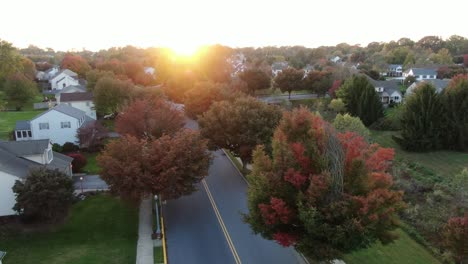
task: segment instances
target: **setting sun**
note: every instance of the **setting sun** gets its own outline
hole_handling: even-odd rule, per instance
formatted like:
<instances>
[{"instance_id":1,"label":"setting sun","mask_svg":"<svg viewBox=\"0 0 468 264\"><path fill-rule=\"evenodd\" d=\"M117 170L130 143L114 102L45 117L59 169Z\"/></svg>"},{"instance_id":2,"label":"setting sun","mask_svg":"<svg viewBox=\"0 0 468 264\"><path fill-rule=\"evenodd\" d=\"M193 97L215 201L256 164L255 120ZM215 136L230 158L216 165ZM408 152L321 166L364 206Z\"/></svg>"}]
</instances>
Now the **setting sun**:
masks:
<instances>
[{"instance_id":1,"label":"setting sun","mask_svg":"<svg viewBox=\"0 0 468 264\"><path fill-rule=\"evenodd\" d=\"M200 48L200 46L194 45L190 43L182 43L178 44L174 44L170 46L170 48L177 56L184 57L192 57L197 53Z\"/></svg>"}]
</instances>

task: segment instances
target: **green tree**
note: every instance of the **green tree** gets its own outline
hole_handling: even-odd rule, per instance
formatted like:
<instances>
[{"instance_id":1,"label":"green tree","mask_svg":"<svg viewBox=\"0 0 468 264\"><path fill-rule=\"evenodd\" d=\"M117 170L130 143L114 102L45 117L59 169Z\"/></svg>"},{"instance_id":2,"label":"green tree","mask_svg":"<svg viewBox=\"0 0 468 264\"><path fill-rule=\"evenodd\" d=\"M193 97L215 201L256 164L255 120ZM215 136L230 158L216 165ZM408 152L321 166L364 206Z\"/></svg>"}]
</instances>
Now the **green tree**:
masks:
<instances>
[{"instance_id":1,"label":"green tree","mask_svg":"<svg viewBox=\"0 0 468 264\"><path fill-rule=\"evenodd\" d=\"M421 83L415 90L415 92L412 96L408 97L401 113L401 125L402 127L401 138L396 138L403 148L414 151L424 151L438 149L441 147L441 137L444 115L443 105L439 94L437 94L435 89L430 83Z\"/></svg>"},{"instance_id":2,"label":"green tree","mask_svg":"<svg viewBox=\"0 0 468 264\"><path fill-rule=\"evenodd\" d=\"M279 88L283 93L288 91L289 97L290 100L291 93L292 91L297 90L301 90L302 86L302 81L304 77L304 71L295 69L296 68L289 67L280 72L274 79L274 81L275 87L279 87Z\"/></svg>"},{"instance_id":3,"label":"green tree","mask_svg":"<svg viewBox=\"0 0 468 264\"><path fill-rule=\"evenodd\" d=\"M332 99L329 105L328 104L328 108L332 110L336 113L342 113L346 111L346 107L344 103L341 99Z\"/></svg>"},{"instance_id":4,"label":"green tree","mask_svg":"<svg viewBox=\"0 0 468 264\"><path fill-rule=\"evenodd\" d=\"M367 140L371 139L370 138L370 132L367 128L358 117L354 117L348 114L338 114L333 122L333 125L336 130L342 133L349 131L349 132L353 132L363 137Z\"/></svg>"},{"instance_id":5,"label":"green tree","mask_svg":"<svg viewBox=\"0 0 468 264\"><path fill-rule=\"evenodd\" d=\"M38 93L38 89L36 83L30 80L23 75L19 73L7 78L4 87L4 91L6 99L11 107L14 105L17 111L20 111L25 104L32 101Z\"/></svg>"},{"instance_id":6,"label":"green tree","mask_svg":"<svg viewBox=\"0 0 468 264\"><path fill-rule=\"evenodd\" d=\"M339 257L343 254L366 247L377 240L387 243L395 239L395 235L390 231L397 227L398 213L403 207L402 197L404 193L393 190L393 184L390 165L394 155L393 149L385 149L375 145L369 145L359 136L353 133L336 134L330 126L317 115L310 113L305 107L285 113L274 134L272 157L266 153L263 146L259 146L254 152L253 170L249 176L248 201L249 213L245 218L255 233L261 234L264 238L274 240L282 246L293 246L301 252L318 261L330 261Z\"/></svg>"},{"instance_id":7,"label":"green tree","mask_svg":"<svg viewBox=\"0 0 468 264\"><path fill-rule=\"evenodd\" d=\"M383 116L383 106L377 93L374 87L365 76L355 76L348 78L337 92L338 97L343 100L346 105L347 110L351 115L359 117L367 127Z\"/></svg>"},{"instance_id":8,"label":"green tree","mask_svg":"<svg viewBox=\"0 0 468 264\"><path fill-rule=\"evenodd\" d=\"M461 150L465 150L468 149L468 74L466 75L459 75L454 77L442 94L442 101L444 105L444 109L446 120L447 128L444 133L444 144L446 148Z\"/></svg>"},{"instance_id":9,"label":"green tree","mask_svg":"<svg viewBox=\"0 0 468 264\"><path fill-rule=\"evenodd\" d=\"M16 203L13 209L22 215L28 218L34 218L47 221L56 221L64 217L66 214L73 201L73 193L74 189L71 177L66 175L58 170L49 170L45 168L38 168L32 170L24 182L20 181L16 181L13 187L13 190L16 195Z\"/></svg>"},{"instance_id":10,"label":"green tree","mask_svg":"<svg viewBox=\"0 0 468 264\"><path fill-rule=\"evenodd\" d=\"M310 71L307 75L303 80L303 87L308 90L319 95L320 96L324 96L328 90L332 87L333 82L332 73L329 71Z\"/></svg>"},{"instance_id":11,"label":"green tree","mask_svg":"<svg viewBox=\"0 0 468 264\"><path fill-rule=\"evenodd\" d=\"M97 83L94 90L94 100L96 107L97 112L102 115L116 113L121 110L124 106L130 102L133 96L134 88L133 84L129 81L123 81L109 77L102 77Z\"/></svg>"},{"instance_id":12,"label":"green tree","mask_svg":"<svg viewBox=\"0 0 468 264\"><path fill-rule=\"evenodd\" d=\"M249 97L240 98L232 102L224 101L214 103L209 110L202 115L199 119L201 135L208 139L212 148L226 148L241 158L244 167L251 161L253 149L259 144L269 144L273 131L281 117L281 111L277 107L260 102L254 98Z\"/></svg>"},{"instance_id":13,"label":"green tree","mask_svg":"<svg viewBox=\"0 0 468 264\"><path fill-rule=\"evenodd\" d=\"M100 79L104 77L113 78L115 78L115 76L113 72L109 71L103 71L95 69L96 70L91 70L86 73L86 78L87 82L86 87L87 85L87 90L93 92L96 85L99 80Z\"/></svg>"},{"instance_id":14,"label":"green tree","mask_svg":"<svg viewBox=\"0 0 468 264\"><path fill-rule=\"evenodd\" d=\"M447 65L453 64L453 58L448 49L442 48L437 53L432 55L430 58L433 63L438 64L449 64Z\"/></svg>"},{"instance_id":15,"label":"green tree","mask_svg":"<svg viewBox=\"0 0 468 264\"><path fill-rule=\"evenodd\" d=\"M7 77L11 75L22 71L21 57L18 52L17 49L13 47L11 43L5 41L0 39L0 89L4 82Z\"/></svg>"},{"instance_id":16,"label":"green tree","mask_svg":"<svg viewBox=\"0 0 468 264\"><path fill-rule=\"evenodd\" d=\"M251 95L253 95L257 90L266 89L270 87L271 85L271 78L263 71L259 69L247 69L239 74L240 79L246 83L247 85L247 92Z\"/></svg>"}]
</instances>

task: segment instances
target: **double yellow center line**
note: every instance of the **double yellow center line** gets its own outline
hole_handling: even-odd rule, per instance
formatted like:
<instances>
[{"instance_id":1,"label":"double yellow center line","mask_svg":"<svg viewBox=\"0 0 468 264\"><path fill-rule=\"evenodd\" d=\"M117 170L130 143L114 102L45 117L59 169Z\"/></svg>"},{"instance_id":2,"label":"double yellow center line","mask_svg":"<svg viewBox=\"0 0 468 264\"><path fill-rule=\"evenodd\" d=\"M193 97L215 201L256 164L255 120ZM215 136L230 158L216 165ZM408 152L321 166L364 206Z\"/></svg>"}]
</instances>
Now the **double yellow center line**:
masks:
<instances>
[{"instance_id":1,"label":"double yellow center line","mask_svg":"<svg viewBox=\"0 0 468 264\"><path fill-rule=\"evenodd\" d=\"M214 210L216 216L223 232L231 251L233 255L234 259L237 264L241 264L242 263L229 234L220 214L220 213L214 200L211 193L205 180L201 180L212 206Z\"/></svg>"}]
</instances>

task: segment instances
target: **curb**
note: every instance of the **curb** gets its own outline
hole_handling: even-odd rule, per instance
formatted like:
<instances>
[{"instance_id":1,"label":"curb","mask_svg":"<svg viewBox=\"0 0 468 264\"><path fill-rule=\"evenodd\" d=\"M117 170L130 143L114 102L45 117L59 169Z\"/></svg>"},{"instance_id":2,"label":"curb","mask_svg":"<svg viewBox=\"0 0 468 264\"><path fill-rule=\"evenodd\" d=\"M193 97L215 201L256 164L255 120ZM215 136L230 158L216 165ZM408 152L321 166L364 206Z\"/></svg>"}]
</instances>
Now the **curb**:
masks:
<instances>
[{"instance_id":1,"label":"curb","mask_svg":"<svg viewBox=\"0 0 468 264\"><path fill-rule=\"evenodd\" d=\"M246 178L237 167L234 162L226 152L224 148L220 149L222 150L224 154L231 163L232 165L236 170L241 177L247 184L249 187L250 185Z\"/></svg>"},{"instance_id":2,"label":"curb","mask_svg":"<svg viewBox=\"0 0 468 264\"><path fill-rule=\"evenodd\" d=\"M161 205L161 214L160 219L161 223L162 239L163 254L164 264L166 264L168 263L167 256L167 250L166 239L166 235L164 221L163 215L162 204Z\"/></svg>"}]
</instances>

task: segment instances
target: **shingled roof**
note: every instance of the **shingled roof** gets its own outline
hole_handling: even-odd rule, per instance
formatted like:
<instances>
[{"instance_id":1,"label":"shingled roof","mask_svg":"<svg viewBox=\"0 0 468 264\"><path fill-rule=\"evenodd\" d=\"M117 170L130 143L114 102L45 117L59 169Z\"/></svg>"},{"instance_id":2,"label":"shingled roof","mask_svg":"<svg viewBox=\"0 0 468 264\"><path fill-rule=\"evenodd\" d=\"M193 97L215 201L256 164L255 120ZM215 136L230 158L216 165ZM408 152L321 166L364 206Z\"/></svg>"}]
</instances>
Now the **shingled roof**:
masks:
<instances>
[{"instance_id":1,"label":"shingled roof","mask_svg":"<svg viewBox=\"0 0 468 264\"><path fill-rule=\"evenodd\" d=\"M93 99L93 94L90 92L77 92L73 93L62 93L60 99L61 102L65 102L82 101L92 101Z\"/></svg>"}]
</instances>

